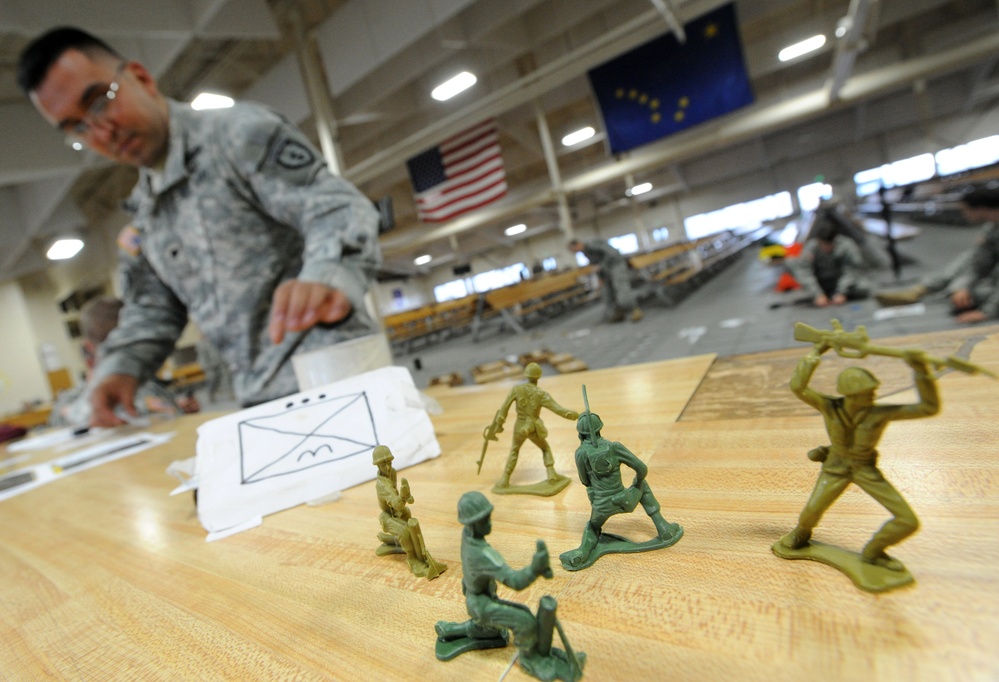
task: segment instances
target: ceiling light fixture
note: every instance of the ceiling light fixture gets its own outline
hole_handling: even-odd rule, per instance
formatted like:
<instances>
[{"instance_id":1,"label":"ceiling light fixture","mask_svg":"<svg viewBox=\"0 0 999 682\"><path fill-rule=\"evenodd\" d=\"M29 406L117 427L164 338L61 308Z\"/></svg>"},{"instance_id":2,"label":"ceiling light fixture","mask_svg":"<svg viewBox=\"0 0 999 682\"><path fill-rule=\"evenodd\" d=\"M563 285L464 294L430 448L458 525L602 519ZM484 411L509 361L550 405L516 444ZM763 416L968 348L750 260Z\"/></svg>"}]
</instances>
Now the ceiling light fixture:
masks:
<instances>
[{"instance_id":1,"label":"ceiling light fixture","mask_svg":"<svg viewBox=\"0 0 999 682\"><path fill-rule=\"evenodd\" d=\"M596 134L594 128L588 126L568 134L562 138L562 144L567 147L569 147L591 138Z\"/></svg>"},{"instance_id":2,"label":"ceiling light fixture","mask_svg":"<svg viewBox=\"0 0 999 682\"><path fill-rule=\"evenodd\" d=\"M512 236L523 233L527 230L526 224L519 224L506 228L504 232L506 236Z\"/></svg>"},{"instance_id":3,"label":"ceiling light fixture","mask_svg":"<svg viewBox=\"0 0 999 682\"><path fill-rule=\"evenodd\" d=\"M626 195L631 196L635 196L646 193L652 189L653 185L649 182L648 182L638 184L626 191Z\"/></svg>"},{"instance_id":4,"label":"ceiling light fixture","mask_svg":"<svg viewBox=\"0 0 999 682\"><path fill-rule=\"evenodd\" d=\"M785 62L814 51L822 47L826 42L826 37L820 34L785 48L779 52L778 58L781 62Z\"/></svg>"},{"instance_id":5,"label":"ceiling light fixture","mask_svg":"<svg viewBox=\"0 0 999 682\"><path fill-rule=\"evenodd\" d=\"M426 254L418 257L414 259L414 264L418 266L424 265L432 261L432 255Z\"/></svg>"},{"instance_id":6,"label":"ceiling light fixture","mask_svg":"<svg viewBox=\"0 0 999 682\"><path fill-rule=\"evenodd\" d=\"M198 95L191 103L191 107L196 110L218 109L229 108L234 105L234 100L230 97L218 94L203 92Z\"/></svg>"},{"instance_id":7,"label":"ceiling light fixture","mask_svg":"<svg viewBox=\"0 0 999 682\"><path fill-rule=\"evenodd\" d=\"M73 257L83 248L84 242L78 238L62 238L55 241L50 247L46 253L46 257L50 260L65 260Z\"/></svg>"},{"instance_id":8,"label":"ceiling light fixture","mask_svg":"<svg viewBox=\"0 0 999 682\"><path fill-rule=\"evenodd\" d=\"M431 94L434 99L440 101L445 101L451 98L475 84L477 80L475 76L467 71L463 71L442 84L433 89Z\"/></svg>"}]
</instances>

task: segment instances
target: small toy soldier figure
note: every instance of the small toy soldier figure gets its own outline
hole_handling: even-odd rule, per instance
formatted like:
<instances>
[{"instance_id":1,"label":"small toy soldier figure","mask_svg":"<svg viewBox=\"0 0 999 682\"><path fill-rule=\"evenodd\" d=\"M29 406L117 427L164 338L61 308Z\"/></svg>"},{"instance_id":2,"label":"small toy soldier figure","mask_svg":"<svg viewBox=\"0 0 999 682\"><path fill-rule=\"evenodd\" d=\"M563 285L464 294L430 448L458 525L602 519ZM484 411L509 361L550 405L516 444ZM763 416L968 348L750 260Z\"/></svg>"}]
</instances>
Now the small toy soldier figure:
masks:
<instances>
[{"instance_id":1,"label":"small toy soldier figure","mask_svg":"<svg viewBox=\"0 0 999 682\"><path fill-rule=\"evenodd\" d=\"M553 453L547 441L548 432L540 417L542 408L546 408L564 418L575 420L579 413L561 406L545 391L536 385L543 372L537 363L529 363L525 369L525 376L529 381L512 388L501 408L497 411L492 424L485 429L483 452L479 462L480 471L488 440L498 440L496 434L501 433L511 404L515 402L517 416L514 428L513 439L503 475L492 491L498 494L532 494L546 496L554 495L566 487L570 481L569 477L559 474L555 471ZM517 464L520 448L528 439L541 449L548 476L547 481L527 486L510 486L510 478Z\"/></svg>"},{"instance_id":2,"label":"small toy soldier figure","mask_svg":"<svg viewBox=\"0 0 999 682\"><path fill-rule=\"evenodd\" d=\"M995 374L966 360L952 356L934 358L917 349L899 349L871 344L864 327L859 325L854 332L846 332L838 320L832 319L832 330L818 330L800 322L795 325L794 339L814 344L812 351L800 361L791 378L790 388L797 397L821 412L831 445L814 448L808 454L809 459L823 463L815 486L794 530L772 545L773 552L782 558L815 560L832 566L849 576L857 587L872 592L889 590L912 582L913 578L901 562L886 554L886 549L916 532L919 520L897 490L884 477L877 465L877 445L889 421L930 417L939 411L940 403L935 379L929 370L947 368L971 374L983 374L996 378ZM824 513L846 489L852 481L892 513L892 518L877 531L859 554L811 540L812 532ZM869 371L858 367L849 367L838 375L836 387L842 397L821 393L808 386L823 354L831 349L843 357L858 359L870 356L894 357L904 360L913 371L919 403L900 405L875 404L875 392L880 383Z\"/></svg>"},{"instance_id":3,"label":"small toy soldier figure","mask_svg":"<svg viewBox=\"0 0 999 682\"><path fill-rule=\"evenodd\" d=\"M383 530L377 536L384 543L376 549L376 554L380 556L392 554L405 554L410 568L414 575L432 580L446 570L447 565L433 560L426 548L419 522L412 517L407 505L414 502L407 479L402 479L401 490L397 485L397 473L392 464L394 458L388 447L380 445L374 449L372 461L378 468L378 475L376 481L376 491L381 512L378 519Z\"/></svg>"},{"instance_id":4,"label":"small toy soldier figure","mask_svg":"<svg viewBox=\"0 0 999 682\"><path fill-rule=\"evenodd\" d=\"M592 565L603 554L641 552L668 547L676 543L683 536L683 529L679 524L667 522L660 512L660 505L646 480L648 467L621 443L609 441L600 435L603 424L598 415L587 411L577 420L577 429L581 443L575 454L577 468L580 480L586 488L591 505L591 516L584 530L581 545L576 549L560 554L560 560L565 570L579 570ZM657 529L657 537L645 542L634 542L613 534L602 532L602 527L612 515L634 511L640 503ZM635 478L630 488L623 487L621 465L629 467L635 471Z\"/></svg>"},{"instance_id":5,"label":"small toy soldier figure","mask_svg":"<svg viewBox=\"0 0 999 682\"><path fill-rule=\"evenodd\" d=\"M483 494L474 491L463 494L458 503L458 519L464 526L461 544L461 553L463 573L462 587L470 620L463 622L439 621L434 628L437 634L436 657L444 662L470 650L505 647L507 643L506 630L511 631L519 654L520 665L528 674L543 680L558 679L573 682L581 677L586 654L574 654L555 615L555 601L550 597L543 597L537 618L525 605L500 599L497 595L497 582L519 591L528 587L540 576L550 579L553 575L546 546L541 540L537 540L537 548L530 564L519 570L512 569L485 538L491 531L491 516L493 506ZM553 628L557 628L567 651L551 647Z\"/></svg>"},{"instance_id":6,"label":"small toy soldier figure","mask_svg":"<svg viewBox=\"0 0 999 682\"><path fill-rule=\"evenodd\" d=\"M796 528L780 540L780 545L793 551L808 546L812 531L824 513L852 482L856 484L887 509L894 517L878 530L864 548L861 555L863 562L897 572L906 571L902 563L886 554L886 548L902 541L918 530L918 521L913 511L894 486L886 480L877 466L877 444L889 421L927 417L937 414L940 404L935 381L929 370L925 355L920 351L905 351L902 357L913 370L920 402L906 405L875 405L874 401L879 382L869 371L856 367L847 368L838 375L836 389L843 397L824 394L809 387L810 380L820 361L820 356L831 347L820 341L799 363L791 379L791 390L803 401L820 410L832 445L812 449L808 458L822 462L822 469L812 494L801 513Z\"/></svg>"}]
</instances>

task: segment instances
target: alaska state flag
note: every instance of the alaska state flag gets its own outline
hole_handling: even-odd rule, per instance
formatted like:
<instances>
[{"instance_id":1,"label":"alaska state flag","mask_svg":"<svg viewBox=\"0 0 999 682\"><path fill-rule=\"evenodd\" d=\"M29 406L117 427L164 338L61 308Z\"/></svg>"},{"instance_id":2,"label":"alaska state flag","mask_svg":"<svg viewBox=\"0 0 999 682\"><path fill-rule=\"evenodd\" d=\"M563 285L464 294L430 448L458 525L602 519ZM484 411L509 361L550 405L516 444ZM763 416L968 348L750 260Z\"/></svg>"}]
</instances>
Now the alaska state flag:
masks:
<instances>
[{"instance_id":1,"label":"alaska state flag","mask_svg":"<svg viewBox=\"0 0 999 682\"><path fill-rule=\"evenodd\" d=\"M621 153L751 104L754 98L743 58L734 5L730 3L685 24L686 44L680 44L672 33L668 33L589 71L589 79L602 113L612 155Z\"/></svg>"}]
</instances>

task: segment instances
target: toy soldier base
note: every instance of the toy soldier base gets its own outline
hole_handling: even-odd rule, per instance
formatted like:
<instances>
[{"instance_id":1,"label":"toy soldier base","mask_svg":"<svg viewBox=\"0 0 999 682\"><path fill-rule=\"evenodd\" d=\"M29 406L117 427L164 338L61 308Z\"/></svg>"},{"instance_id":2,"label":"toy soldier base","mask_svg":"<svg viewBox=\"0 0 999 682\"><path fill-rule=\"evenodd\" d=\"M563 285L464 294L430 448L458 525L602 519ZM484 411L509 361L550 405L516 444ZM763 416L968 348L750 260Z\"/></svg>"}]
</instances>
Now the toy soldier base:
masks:
<instances>
[{"instance_id":1,"label":"toy soldier base","mask_svg":"<svg viewBox=\"0 0 999 682\"><path fill-rule=\"evenodd\" d=\"M551 596L542 597L536 615L525 605L500 599L497 595L498 583L516 590L525 589L540 577L553 577L546 545L539 539L530 564L518 570L512 569L485 539L491 531L492 505L485 496L475 490L464 494L458 502L458 519L464 526L461 545L463 574L462 584L469 620L462 622L440 621L434 626L437 637L434 653L439 660L447 661L470 651L507 646L509 631L518 650L520 667L527 673L544 681L557 680L576 682L581 676L586 654L574 652L556 615L557 604ZM556 629L565 648L564 652L551 646Z\"/></svg>"},{"instance_id":2,"label":"toy soldier base","mask_svg":"<svg viewBox=\"0 0 999 682\"><path fill-rule=\"evenodd\" d=\"M537 482L532 484L514 485L502 485L503 481L497 482L492 489L492 492L499 494L521 494L541 496L551 496L560 492L568 486L571 481L569 477L560 474L556 474L546 480Z\"/></svg>"},{"instance_id":3,"label":"toy soldier base","mask_svg":"<svg viewBox=\"0 0 999 682\"><path fill-rule=\"evenodd\" d=\"M419 522L411 517L407 522L410 537L418 547L418 556L408 557L407 563L412 573L418 577L425 577L429 580L436 578L447 569L447 564L434 560L426 548ZM380 532L377 538L383 542L375 551L377 556L383 556L395 554L407 554L407 550L400 545L400 538L385 532Z\"/></svg>"},{"instance_id":4,"label":"toy soldier base","mask_svg":"<svg viewBox=\"0 0 999 682\"><path fill-rule=\"evenodd\" d=\"M804 547L793 549L783 544L781 539L772 544L772 552L783 559L803 559L816 561L837 569L849 577L856 587L865 591L877 593L892 590L914 582L914 578L907 569L895 570L869 563L863 559L862 554L816 541L809 541Z\"/></svg>"}]
</instances>

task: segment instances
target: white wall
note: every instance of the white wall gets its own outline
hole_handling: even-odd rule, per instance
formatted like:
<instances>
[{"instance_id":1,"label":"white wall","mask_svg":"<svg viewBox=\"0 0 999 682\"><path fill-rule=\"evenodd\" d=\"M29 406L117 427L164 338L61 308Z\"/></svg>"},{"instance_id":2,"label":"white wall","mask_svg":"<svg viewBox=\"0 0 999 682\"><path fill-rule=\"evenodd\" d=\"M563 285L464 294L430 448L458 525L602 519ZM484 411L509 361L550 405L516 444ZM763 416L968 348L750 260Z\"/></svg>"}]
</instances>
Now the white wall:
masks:
<instances>
[{"instance_id":1,"label":"white wall","mask_svg":"<svg viewBox=\"0 0 999 682\"><path fill-rule=\"evenodd\" d=\"M27 303L19 284L13 282L0 285L0 308L4 321L4 331L0 336L0 400L0 415L19 411L25 402L41 401L46 402L51 398L47 377L43 372L38 355L38 339L35 334Z\"/></svg>"}]
</instances>

